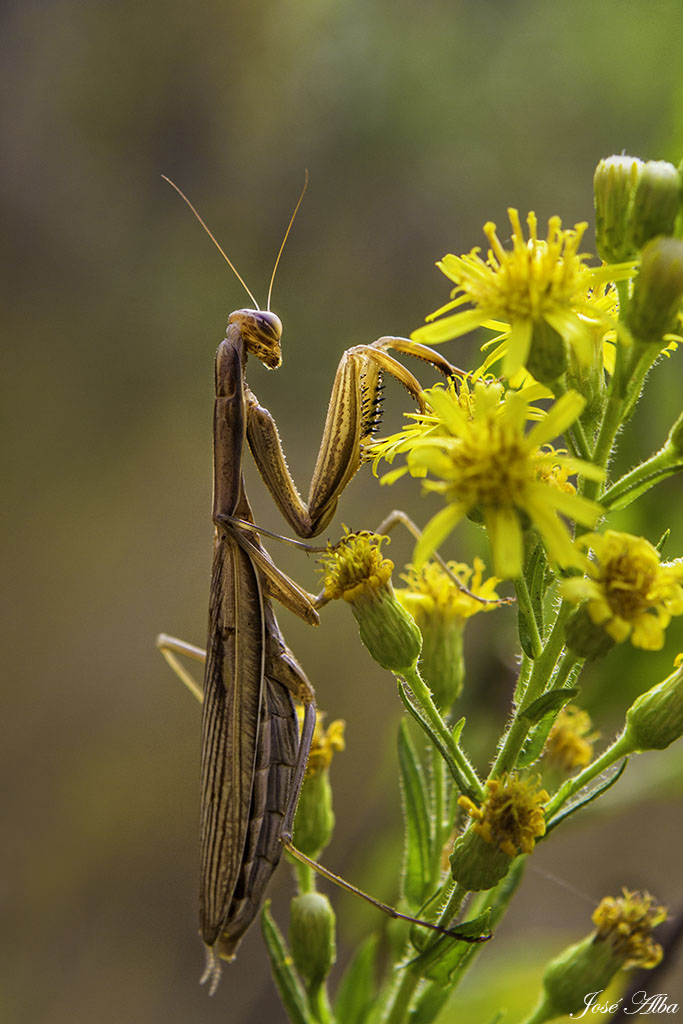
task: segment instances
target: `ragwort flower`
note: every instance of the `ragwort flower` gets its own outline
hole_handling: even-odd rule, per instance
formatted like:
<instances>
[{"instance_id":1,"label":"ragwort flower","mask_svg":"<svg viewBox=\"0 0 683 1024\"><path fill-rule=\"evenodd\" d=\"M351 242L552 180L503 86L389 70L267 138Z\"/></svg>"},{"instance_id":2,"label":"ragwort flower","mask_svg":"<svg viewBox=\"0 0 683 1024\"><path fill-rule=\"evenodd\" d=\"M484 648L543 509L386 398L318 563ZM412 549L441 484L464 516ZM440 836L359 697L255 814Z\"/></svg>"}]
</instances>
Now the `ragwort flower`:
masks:
<instances>
[{"instance_id":1,"label":"ragwort flower","mask_svg":"<svg viewBox=\"0 0 683 1024\"><path fill-rule=\"evenodd\" d=\"M565 706L558 715L547 738L543 753L544 760L550 765L568 774L578 768L584 767L591 761L593 754L593 743L600 734L594 731L590 717L586 711L570 704Z\"/></svg>"},{"instance_id":2,"label":"ragwort flower","mask_svg":"<svg viewBox=\"0 0 683 1024\"><path fill-rule=\"evenodd\" d=\"M414 563L419 567L467 514L477 510L486 525L492 547L494 572L502 579L516 577L521 573L523 554L523 530L533 523L547 548L550 559L562 566L585 566L585 555L576 548L559 513L590 527L595 524L601 511L597 504L571 492L564 473L580 473L592 478L602 478L602 472L592 465L559 453L547 445L573 422L586 404L577 392L567 392L545 414L529 405L527 392L503 392L502 384L477 381L464 404L453 387L436 386L423 393L429 413L411 417L412 422L400 433L370 446L371 455L392 461L396 454L406 453L408 466L388 474L384 481L391 482L406 471L424 479L424 488L442 494L448 504L429 521L415 550ZM533 412L541 417L526 433L525 426Z\"/></svg>"},{"instance_id":3,"label":"ragwort flower","mask_svg":"<svg viewBox=\"0 0 683 1024\"><path fill-rule=\"evenodd\" d=\"M396 598L413 617L421 632L423 641L418 667L423 678L429 687L437 707L443 711L450 707L461 692L464 680L463 639L464 628L467 620L478 613L492 611L500 605L495 588L500 581L495 575L483 580L484 562L479 558L475 558L473 568L463 563L448 562L445 568L435 560L425 563L419 570L411 565L402 577L408 586L395 590Z\"/></svg>"},{"instance_id":4,"label":"ragwort flower","mask_svg":"<svg viewBox=\"0 0 683 1024\"><path fill-rule=\"evenodd\" d=\"M498 779L490 779L486 784L487 794L480 807L467 797L461 796L457 802L473 819L471 826L456 839L450 859L452 877L462 886L474 892L490 888L507 874L512 860L520 854L532 854L537 840L545 834L545 817L543 805L548 799L548 792L539 788L536 780L525 780L513 775L505 775Z\"/></svg>"},{"instance_id":5,"label":"ragwort flower","mask_svg":"<svg viewBox=\"0 0 683 1024\"><path fill-rule=\"evenodd\" d=\"M618 643L630 637L633 646L646 650L659 650L663 647L665 631L673 615L683 615L683 558L661 564L657 550L644 538L610 530L602 534L585 534L579 541L581 546L592 549L595 560L591 562L586 578L573 577L562 584L564 596L573 603L585 605L591 621Z\"/></svg>"},{"instance_id":6,"label":"ragwort flower","mask_svg":"<svg viewBox=\"0 0 683 1024\"><path fill-rule=\"evenodd\" d=\"M388 538L365 531L353 533L345 529L345 535L337 545L330 546L321 559L324 574L325 596L328 600L342 599L348 602L359 626L361 639L374 659L383 667L394 672L406 671L416 665L420 653L422 640L419 629L410 615L396 600L391 581L393 563L381 555L381 543Z\"/></svg>"},{"instance_id":7,"label":"ragwort flower","mask_svg":"<svg viewBox=\"0 0 683 1024\"><path fill-rule=\"evenodd\" d=\"M483 228L491 246L484 260L478 247L463 256L448 255L436 264L455 284L451 301L428 318L435 321L413 332L413 341L434 344L462 336L480 325L503 333L506 351L503 372L508 379L529 362L532 345L538 349L534 362L547 364L546 373L540 378L547 382L560 376L564 369L560 341L566 342L581 364L590 364L594 354L594 336L596 325L603 325L604 330L617 327L600 303L593 301L594 290L603 282L627 279L633 272L633 263L597 268L587 266L587 254L578 252L587 224L582 222L571 229L562 229L559 216L549 218L546 239L538 238L536 216L532 211L527 218L529 238L525 240L517 209L507 210L512 228L512 250L506 251L498 237L495 224L489 221ZM440 319L434 319L454 309L459 311ZM472 308L461 311L463 304L470 304Z\"/></svg>"},{"instance_id":8,"label":"ragwort flower","mask_svg":"<svg viewBox=\"0 0 683 1024\"><path fill-rule=\"evenodd\" d=\"M620 970L635 967L651 969L661 961L663 953L661 946L653 941L651 935L652 930L666 919L667 913L648 893L631 892L623 888L621 898L604 898L592 916L596 930L579 942L568 947L547 965L543 980L543 994L532 1019L538 1022L550 1020L562 1015L569 1015L580 1019L587 1011L588 995L597 996Z\"/></svg>"},{"instance_id":9,"label":"ragwort flower","mask_svg":"<svg viewBox=\"0 0 683 1024\"><path fill-rule=\"evenodd\" d=\"M596 941L607 943L621 962L622 968L639 967L651 969L661 961L663 954L662 947L651 939L651 931L667 918L667 909L657 903L649 893L629 891L624 887L621 898L604 898L594 912L592 918L597 930Z\"/></svg>"}]
</instances>

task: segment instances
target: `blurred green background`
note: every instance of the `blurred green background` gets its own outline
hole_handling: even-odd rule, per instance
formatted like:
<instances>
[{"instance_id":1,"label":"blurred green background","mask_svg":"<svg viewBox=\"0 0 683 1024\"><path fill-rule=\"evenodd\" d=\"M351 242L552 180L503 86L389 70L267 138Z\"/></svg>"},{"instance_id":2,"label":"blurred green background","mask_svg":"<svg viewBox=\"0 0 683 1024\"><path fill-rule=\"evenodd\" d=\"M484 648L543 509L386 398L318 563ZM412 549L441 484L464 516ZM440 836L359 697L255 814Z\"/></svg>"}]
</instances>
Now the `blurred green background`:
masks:
<instances>
[{"instance_id":1,"label":"blurred green background","mask_svg":"<svg viewBox=\"0 0 683 1024\"><path fill-rule=\"evenodd\" d=\"M683 22L679 0L542 3L493 0L412 3L246 2L27 0L3 5L1 17L4 401L6 429L5 674L2 709L2 799L0 1020L11 1022L250 1022L282 1020L256 926L212 1001L196 983L204 961L196 930L198 709L153 648L160 629L203 644L210 559L212 361L230 310L246 304L241 288L160 174L170 175L193 199L259 298L263 298L278 245L308 167L311 182L276 279L273 305L284 321L284 366L276 375L250 364L250 384L277 418L295 477L307 488L335 367L343 348L388 333L406 334L446 299L445 281L432 265L444 253L482 244L481 224L492 218L505 238L507 205L572 222L591 218L591 179L596 160L615 151L677 161L683 153ZM511 914L470 990L475 996L516 965L521 948L546 954L588 930L592 902L624 885L647 887L673 908L680 904L681 758L677 748L630 768L621 791L641 794L635 806L620 799L555 835L533 860L586 895L531 873ZM326 862L390 901L400 857L399 800L392 748L400 707L392 681L361 651L347 610L332 607L316 633L283 612L279 618L330 716L347 719L348 750L333 765L338 825ZM511 614L499 613L472 627L468 733L484 752L504 721L514 668ZM585 696L607 738L633 696L666 674L683 635L676 623L661 657L622 650L587 676ZM653 375L653 391L623 435L628 465L660 444L680 405L680 354ZM371 526L397 504L424 522L432 507L406 485L384 490L366 469L349 488L331 528ZM640 513L619 520L655 540L671 526L670 557L683 552L680 486L671 480ZM379 922L358 900L334 895L340 919L340 966L351 944ZM275 559L311 589L318 578L307 556L276 547ZM269 498L250 472L248 486L260 525L283 529ZM683 1003L683 968L678 964L656 987ZM280 921L292 883L284 866L271 887ZM389 383L387 427L397 427L405 398ZM541 970L537 965L516 997L529 1008ZM466 342L447 350L450 360L468 365ZM475 534L457 541L459 557L481 544ZM408 557L409 545L397 538L391 556Z\"/></svg>"}]
</instances>

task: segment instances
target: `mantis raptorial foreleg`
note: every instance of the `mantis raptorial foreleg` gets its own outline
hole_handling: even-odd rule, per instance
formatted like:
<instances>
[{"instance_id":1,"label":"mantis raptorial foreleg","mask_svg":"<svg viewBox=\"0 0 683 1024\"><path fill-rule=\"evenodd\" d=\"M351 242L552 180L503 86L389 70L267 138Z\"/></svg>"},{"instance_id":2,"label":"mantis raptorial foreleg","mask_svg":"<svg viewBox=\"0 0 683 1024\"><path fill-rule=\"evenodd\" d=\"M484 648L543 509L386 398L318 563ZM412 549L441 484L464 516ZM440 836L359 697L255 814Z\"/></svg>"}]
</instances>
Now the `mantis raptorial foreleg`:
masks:
<instances>
[{"instance_id":1,"label":"mantis raptorial foreleg","mask_svg":"<svg viewBox=\"0 0 683 1024\"><path fill-rule=\"evenodd\" d=\"M360 345L346 351L341 358L334 379L321 441L307 500L303 501L289 471L275 422L269 411L261 406L253 393L247 388L247 440L260 473L284 517L299 536L311 537L320 533L333 516L341 493L361 465L363 443L371 438L378 421L382 371L390 374L407 389L420 409L424 410L419 380L388 352L390 348L410 354L431 364L449 378L456 369L436 352L403 338L386 336L369 345Z\"/></svg>"}]
</instances>

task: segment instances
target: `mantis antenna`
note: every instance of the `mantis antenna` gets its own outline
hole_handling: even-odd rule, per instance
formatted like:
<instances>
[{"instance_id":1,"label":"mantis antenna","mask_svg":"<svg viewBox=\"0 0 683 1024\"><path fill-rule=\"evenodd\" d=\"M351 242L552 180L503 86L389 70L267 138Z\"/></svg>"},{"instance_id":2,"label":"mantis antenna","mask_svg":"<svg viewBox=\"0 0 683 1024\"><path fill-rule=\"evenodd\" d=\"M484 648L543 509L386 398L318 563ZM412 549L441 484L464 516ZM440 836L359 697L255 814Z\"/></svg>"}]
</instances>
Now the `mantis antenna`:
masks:
<instances>
[{"instance_id":1,"label":"mantis antenna","mask_svg":"<svg viewBox=\"0 0 683 1024\"><path fill-rule=\"evenodd\" d=\"M244 280L235 267L203 219L189 199L175 183L165 175L160 175L179 195L187 205L225 260L237 278L244 288L254 304L255 309L260 310L260 307L253 294L246 284ZM285 236L285 241L289 232L289 227ZM296 205L295 214L297 209L299 204Z\"/></svg>"},{"instance_id":2,"label":"mantis antenna","mask_svg":"<svg viewBox=\"0 0 683 1024\"><path fill-rule=\"evenodd\" d=\"M303 187L291 217L282 242L276 258L271 277L267 297L267 311L270 311L270 304L273 285L275 276L284 247L296 216L308 186L308 170L306 169L305 174L305 178Z\"/></svg>"}]
</instances>

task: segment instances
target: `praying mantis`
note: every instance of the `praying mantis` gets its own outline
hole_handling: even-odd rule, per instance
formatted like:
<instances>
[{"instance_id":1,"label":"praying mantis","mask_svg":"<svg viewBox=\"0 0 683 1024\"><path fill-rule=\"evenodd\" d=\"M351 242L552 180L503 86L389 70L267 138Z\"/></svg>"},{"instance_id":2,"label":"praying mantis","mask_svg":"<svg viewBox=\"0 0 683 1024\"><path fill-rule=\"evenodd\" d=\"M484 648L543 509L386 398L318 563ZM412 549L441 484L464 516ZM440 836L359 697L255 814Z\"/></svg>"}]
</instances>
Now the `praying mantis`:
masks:
<instances>
[{"instance_id":1,"label":"praying mantis","mask_svg":"<svg viewBox=\"0 0 683 1024\"><path fill-rule=\"evenodd\" d=\"M180 653L203 659L203 651L163 634L156 641L167 661L203 702L200 817L200 928L208 954L205 975L213 992L220 977L219 959L230 960L259 909L284 847L291 847L293 823L315 723L315 692L282 636L271 604L274 598L306 622L318 624L317 599L280 571L262 545L245 489L242 464L247 444L262 478L286 521L301 538L319 535L333 518L341 493L363 463L363 447L378 424L382 373L389 374L402 384L424 412L420 383L389 350L417 357L450 378L455 368L437 352L403 338L386 336L344 351L334 377L323 433L307 500L301 498L288 468L275 421L248 386L246 375L249 354L273 370L281 365L282 322L269 308L273 281L282 250L303 197L302 192L287 229L271 277L266 311L261 308L191 203L174 183L167 179L189 206L250 296L255 306L230 313L225 339L219 345L215 360L213 507L214 545L203 691L177 660ZM293 697L305 706L301 735ZM370 900L393 916L404 917L393 909Z\"/></svg>"}]
</instances>

